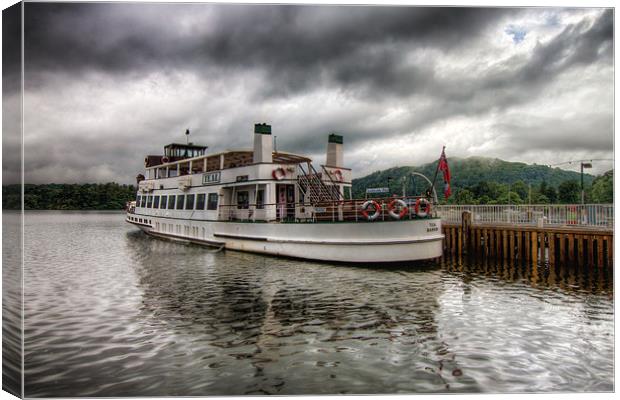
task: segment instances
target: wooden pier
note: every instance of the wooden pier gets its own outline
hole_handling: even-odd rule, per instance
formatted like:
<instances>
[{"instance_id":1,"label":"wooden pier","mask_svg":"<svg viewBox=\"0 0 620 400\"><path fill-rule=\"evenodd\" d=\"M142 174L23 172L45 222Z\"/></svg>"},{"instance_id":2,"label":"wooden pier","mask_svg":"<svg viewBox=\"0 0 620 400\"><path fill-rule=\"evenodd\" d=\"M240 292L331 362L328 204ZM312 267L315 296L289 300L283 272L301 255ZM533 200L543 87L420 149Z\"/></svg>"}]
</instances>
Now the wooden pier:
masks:
<instances>
[{"instance_id":1,"label":"wooden pier","mask_svg":"<svg viewBox=\"0 0 620 400\"><path fill-rule=\"evenodd\" d=\"M490 257L507 260L520 260L533 263L564 264L573 264L582 266L603 267L613 267L613 230L606 230L589 227L569 226L571 227L547 226L539 227L535 226L512 224L472 224L470 215L464 215L461 224L442 222L442 230L445 236L444 243L444 256L463 255L469 255Z\"/></svg>"}]
</instances>

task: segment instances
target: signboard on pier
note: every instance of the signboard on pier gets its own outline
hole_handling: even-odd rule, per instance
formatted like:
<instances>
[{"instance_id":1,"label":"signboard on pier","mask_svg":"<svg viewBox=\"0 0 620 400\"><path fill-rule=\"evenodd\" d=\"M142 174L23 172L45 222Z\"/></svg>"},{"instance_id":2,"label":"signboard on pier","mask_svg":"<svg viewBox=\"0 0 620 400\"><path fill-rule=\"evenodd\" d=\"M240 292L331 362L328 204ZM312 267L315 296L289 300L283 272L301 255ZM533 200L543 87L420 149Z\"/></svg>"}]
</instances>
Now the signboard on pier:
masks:
<instances>
[{"instance_id":1,"label":"signboard on pier","mask_svg":"<svg viewBox=\"0 0 620 400\"><path fill-rule=\"evenodd\" d=\"M385 193L389 193L389 188L385 187L383 188L367 188L366 190L366 194L370 194Z\"/></svg>"}]
</instances>

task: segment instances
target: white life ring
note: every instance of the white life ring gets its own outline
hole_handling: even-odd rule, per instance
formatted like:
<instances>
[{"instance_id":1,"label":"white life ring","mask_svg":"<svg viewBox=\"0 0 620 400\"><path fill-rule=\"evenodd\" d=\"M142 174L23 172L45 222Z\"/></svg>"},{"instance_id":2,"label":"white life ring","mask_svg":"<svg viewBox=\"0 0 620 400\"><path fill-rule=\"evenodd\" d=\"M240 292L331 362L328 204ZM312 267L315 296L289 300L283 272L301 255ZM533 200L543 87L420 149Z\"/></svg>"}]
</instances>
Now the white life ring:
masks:
<instances>
[{"instance_id":1,"label":"white life ring","mask_svg":"<svg viewBox=\"0 0 620 400\"><path fill-rule=\"evenodd\" d=\"M389 203L388 208L388 212L391 217L397 220L398 220L404 217L408 212L408 207L406 203L402 200L400 199L394 199ZM396 203L400 205L400 212L398 213L395 212L396 207Z\"/></svg>"},{"instance_id":2,"label":"white life ring","mask_svg":"<svg viewBox=\"0 0 620 400\"><path fill-rule=\"evenodd\" d=\"M423 198L418 198L415 204L415 214L419 217L425 217L430 214L431 210L431 203L427 200ZM423 211L419 211L421 206L423 207Z\"/></svg>"},{"instance_id":3,"label":"white life ring","mask_svg":"<svg viewBox=\"0 0 620 400\"><path fill-rule=\"evenodd\" d=\"M272 177L277 180L282 180L286 175L286 173L284 169L280 167L272 171Z\"/></svg>"},{"instance_id":4,"label":"white life ring","mask_svg":"<svg viewBox=\"0 0 620 400\"><path fill-rule=\"evenodd\" d=\"M367 200L361 207L361 213L368 221L372 221L376 219L380 216L382 208L380 204L373 200ZM368 208L372 205L375 211L371 216L368 212Z\"/></svg>"}]
</instances>

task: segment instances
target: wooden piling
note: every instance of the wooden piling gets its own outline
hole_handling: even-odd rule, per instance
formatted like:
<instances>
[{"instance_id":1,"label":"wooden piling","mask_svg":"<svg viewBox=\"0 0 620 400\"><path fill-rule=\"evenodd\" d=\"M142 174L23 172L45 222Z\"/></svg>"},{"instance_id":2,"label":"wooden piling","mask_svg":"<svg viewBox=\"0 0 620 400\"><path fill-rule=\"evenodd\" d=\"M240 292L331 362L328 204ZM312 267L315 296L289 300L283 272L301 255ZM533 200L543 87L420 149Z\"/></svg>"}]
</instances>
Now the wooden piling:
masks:
<instances>
[{"instance_id":1,"label":"wooden piling","mask_svg":"<svg viewBox=\"0 0 620 400\"><path fill-rule=\"evenodd\" d=\"M567 259L569 262L573 262L575 260L574 235L572 234L567 234L568 246L568 250Z\"/></svg>"},{"instance_id":2,"label":"wooden piling","mask_svg":"<svg viewBox=\"0 0 620 400\"><path fill-rule=\"evenodd\" d=\"M531 259L533 264L536 264L538 259L538 241L537 232L533 231L531 233Z\"/></svg>"},{"instance_id":3,"label":"wooden piling","mask_svg":"<svg viewBox=\"0 0 620 400\"><path fill-rule=\"evenodd\" d=\"M596 264L598 268L602 268L604 264L603 263L603 250L604 246L603 242L603 238L601 235L597 235L596 238L597 258Z\"/></svg>"},{"instance_id":4,"label":"wooden piling","mask_svg":"<svg viewBox=\"0 0 620 400\"><path fill-rule=\"evenodd\" d=\"M588 267L594 267L594 248L593 250L594 243L593 236L588 234L587 239L587 253Z\"/></svg>"},{"instance_id":5,"label":"wooden piling","mask_svg":"<svg viewBox=\"0 0 620 400\"><path fill-rule=\"evenodd\" d=\"M566 259L565 248L565 244L566 239L565 234L561 233L558 235L559 239L559 248L560 264L564 264Z\"/></svg>"},{"instance_id":6,"label":"wooden piling","mask_svg":"<svg viewBox=\"0 0 620 400\"><path fill-rule=\"evenodd\" d=\"M549 232L547 237L548 239L548 261L550 265L554 265L555 263L555 241L556 237L555 233L551 232Z\"/></svg>"},{"instance_id":7,"label":"wooden piling","mask_svg":"<svg viewBox=\"0 0 620 400\"><path fill-rule=\"evenodd\" d=\"M581 235L574 235L576 236L577 244L577 264L581 266L582 264L583 266L584 258L584 246L583 248L584 237Z\"/></svg>"},{"instance_id":8,"label":"wooden piling","mask_svg":"<svg viewBox=\"0 0 620 400\"><path fill-rule=\"evenodd\" d=\"M496 239L495 237L496 246L496 254L498 258L501 257L501 237L500 232L501 231L497 230L495 231Z\"/></svg>"},{"instance_id":9,"label":"wooden piling","mask_svg":"<svg viewBox=\"0 0 620 400\"><path fill-rule=\"evenodd\" d=\"M609 267L613 267L613 245L614 247L613 240L613 236L609 235L606 236L607 248L608 248L607 255L608 253L607 260L607 264Z\"/></svg>"},{"instance_id":10,"label":"wooden piling","mask_svg":"<svg viewBox=\"0 0 620 400\"><path fill-rule=\"evenodd\" d=\"M471 225L466 222L462 225L453 225L447 224L442 227L445 237L443 245L445 256L469 254L476 257L509 260L526 260L531 265L538 262L547 263L561 267L565 265L573 265L586 266L590 268L600 267L605 269L605 273L609 272L609 268L613 263L613 231L595 230L591 228L567 227L548 227L538 228L530 226L509 225L503 224L495 226L489 224ZM491 261L489 265L497 267L498 263ZM510 265L510 261L501 265Z\"/></svg>"},{"instance_id":11,"label":"wooden piling","mask_svg":"<svg viewBox=\"0 0 620 400\"><path fill-rule=\"evenodd\" d=\"M524 258L527 262L528 261L531 259L530 246L530 233L532 232L526 231L524 237L525 235L525 240L524 238L525 244L525 254Z\"/></svg>"}]
</instances>

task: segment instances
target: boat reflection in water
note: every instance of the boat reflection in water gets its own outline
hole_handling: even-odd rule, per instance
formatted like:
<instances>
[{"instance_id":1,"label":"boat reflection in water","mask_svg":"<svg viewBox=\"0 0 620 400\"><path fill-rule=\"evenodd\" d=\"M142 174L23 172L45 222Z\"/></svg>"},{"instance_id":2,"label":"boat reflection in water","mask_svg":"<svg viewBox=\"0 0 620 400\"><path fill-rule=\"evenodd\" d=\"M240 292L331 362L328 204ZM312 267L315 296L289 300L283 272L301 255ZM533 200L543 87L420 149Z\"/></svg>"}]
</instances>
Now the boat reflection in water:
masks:
<instances>
[{"instance_id":1,"label":"boat reflection in water","mask_svg":"<svg viewBox=\"0 0 620 400\"><path fill-rule=\"evenodd\" d=\"M132 387L135 393L167 395L260 394L470 392L498 391L611 390L613 361L608 353L590 354L591 344L575 339L584 332L578 326L597 320L614 293L609 274L593 275L574 268L546 267L496 263L489 260L445 260L440 264L427 263L414 266L364 267L326 264L232 252L213 253L199 247L149 240L135 231L126 236L134 256L139 287L144 295L139 319L157 334L158 350L144 367L133 372L149 385ZM584 296L596 295L604 304L586 304ZM552 371L556 378L538 379L541 370ZM613 340L604 345L613 350ZM570 342L572 351L565 351Z\"/></svg>"}]
</instances>

